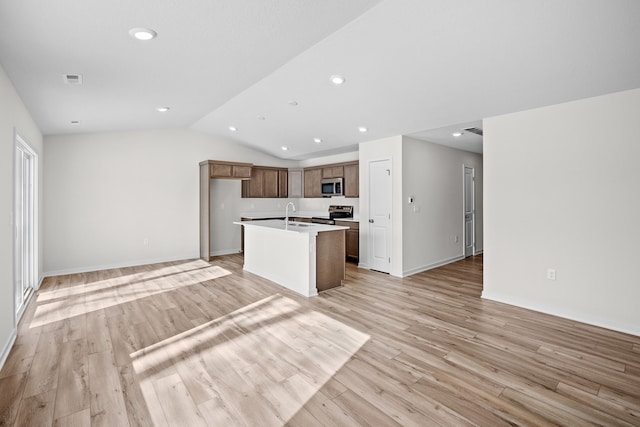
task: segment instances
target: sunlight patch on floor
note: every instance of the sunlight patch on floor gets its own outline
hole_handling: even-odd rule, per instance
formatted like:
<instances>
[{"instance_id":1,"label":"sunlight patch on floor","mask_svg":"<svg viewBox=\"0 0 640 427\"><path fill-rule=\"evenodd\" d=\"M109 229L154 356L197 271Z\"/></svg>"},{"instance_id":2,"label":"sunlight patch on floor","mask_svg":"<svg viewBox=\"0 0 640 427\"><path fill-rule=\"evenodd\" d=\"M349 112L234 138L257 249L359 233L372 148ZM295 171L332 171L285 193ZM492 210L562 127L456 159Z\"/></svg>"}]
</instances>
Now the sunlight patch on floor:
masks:
<instances>
[{"instance_id":1,"label":"sunlight patch on floor","mask_svg":"<svg viewBox=\"0 0 640 427\"><path fill-rule=\"evenodd\" d=\"M130 354L134 369L139 377L142 391L152 414L155 408L162 408L161 414L153 414L155 424L176 424L188 417L189 425L217 425L223 423L258 425L283 425L369 340L369 336L321 313L302 306L290 298L275 295ZM190 414L186 415L181 408L189 408ZM175 390L182 390L177 396Z\"/></svg>"},{"instance_id":2,"label":"sunlight patch on floor","mask_svg":"<svg viewBox=\"0 0 640 427\"><path fill-rule=\"evenodd\" d=\"M37 306L30 327L36 327L63 320L75 316L133 301L137 299L170 291L232 274L231 272L219 266L214 266L199 260L127 275L119 276L60 288L49 291L39 291L37 299Z\"/></svg>"}]
</instances>

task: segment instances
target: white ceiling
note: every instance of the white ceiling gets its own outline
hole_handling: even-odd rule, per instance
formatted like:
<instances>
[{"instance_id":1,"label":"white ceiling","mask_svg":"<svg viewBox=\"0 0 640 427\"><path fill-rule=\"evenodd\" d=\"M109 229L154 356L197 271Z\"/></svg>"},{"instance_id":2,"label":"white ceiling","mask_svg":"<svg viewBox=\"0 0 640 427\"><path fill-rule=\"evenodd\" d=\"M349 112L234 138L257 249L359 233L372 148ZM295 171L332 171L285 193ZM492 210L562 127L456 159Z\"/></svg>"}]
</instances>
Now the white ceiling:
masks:
<instances>
[{"instance_id":1,"label":"white ceiling","mask_svg":"<svg viewBox=\"0 0 640 427\"><path fill-rule=\"evenodd\" d=\"M56 134L158 128L188 127L233 140L282 158L300 159L352 150L360 142L397 135L405 135L481 153L481 138L469 133L454 139L450 132L467 126L481 127L481 118L640 87L640 1L634 0L465 0L187 0L0 0L0 61L44 134ZM159 33L157 39L141 43L127 34L133 27L150 27ZM64 73L82 73L83 85L73 86L63 83ZM348 79L342 86L333 86L328 78L337 73ZM172 107L168 113L157 113L158 106ZM361 134L356 127L365 125L369 131Z\"/></svg>"}]
</instances>

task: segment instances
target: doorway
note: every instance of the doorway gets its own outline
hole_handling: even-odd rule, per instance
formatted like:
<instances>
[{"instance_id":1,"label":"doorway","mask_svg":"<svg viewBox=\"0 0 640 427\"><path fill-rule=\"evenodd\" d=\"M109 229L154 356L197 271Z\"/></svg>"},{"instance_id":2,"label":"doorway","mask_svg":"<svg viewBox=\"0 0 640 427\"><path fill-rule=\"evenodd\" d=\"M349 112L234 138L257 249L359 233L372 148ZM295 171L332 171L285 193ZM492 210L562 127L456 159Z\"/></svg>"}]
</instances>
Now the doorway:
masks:
<instances>
[{"instance_id":1,"label":"doorway","mask_svg":"<svg viewBox=\"0 0 640 427\"><path fill-rule=\"evenodd\" d=\"M475 254L475 169L471 166L464 165L464 215L464 257L466 258Z\"/></svg>"},{"instance_id":2,"label":"doorway","mask_svg":"<svg viewBox=\"0 0 640 427\"><path fill-rule=\"evenodd\" d=\"M371 269L387 273L391 273L391 234L392 189L391 160L374 161L369 162L369 260Z\"/></svg>"},{"instance_id":3,"label":"doorway","mask_svg":"<svg viewBox=\"0 0 640 427\"><path fill-rule=\"evenodd\" d=\"M37 224L36 206L37 196L37 155L25 141L16 133L15 144L15 160L14 169L15 173L14 204L14 294L16 322L20 317L36 284Z\"/></svg>"}]
</instances>

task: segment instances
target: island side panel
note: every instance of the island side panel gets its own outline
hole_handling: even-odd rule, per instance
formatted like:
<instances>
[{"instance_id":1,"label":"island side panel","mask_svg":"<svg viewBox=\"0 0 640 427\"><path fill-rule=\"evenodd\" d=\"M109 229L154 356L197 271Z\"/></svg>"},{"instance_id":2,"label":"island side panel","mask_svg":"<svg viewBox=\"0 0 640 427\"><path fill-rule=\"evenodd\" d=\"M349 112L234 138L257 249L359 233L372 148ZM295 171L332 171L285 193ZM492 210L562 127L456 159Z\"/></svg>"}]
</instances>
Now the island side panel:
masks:
<instances>
[{"instance_id":1,"label":"island side panel","mask_svg":"<svg viewBox=\"0 0 640 427\"><path fill-rule=\"evenodd\" d=\"M345 266L345 230L338 230L336 231L322 232L318 234L316 241L316 287L319 292L336 287L341 286L342 282L346 277Z\"/></svg>"},{"instance_id":2,"label":"island side panel","mask_svg":"<svg viewBox=\"0 0 640 427\"><path fill-rule=\"evenodd\" d=\"M315 251L313 251L315 237L314 233L296 233L264 227L248 225L243 225L245 229L244 270L270 280L307 297L317 295L314 262Z\"/></svg>"}]
</instances>

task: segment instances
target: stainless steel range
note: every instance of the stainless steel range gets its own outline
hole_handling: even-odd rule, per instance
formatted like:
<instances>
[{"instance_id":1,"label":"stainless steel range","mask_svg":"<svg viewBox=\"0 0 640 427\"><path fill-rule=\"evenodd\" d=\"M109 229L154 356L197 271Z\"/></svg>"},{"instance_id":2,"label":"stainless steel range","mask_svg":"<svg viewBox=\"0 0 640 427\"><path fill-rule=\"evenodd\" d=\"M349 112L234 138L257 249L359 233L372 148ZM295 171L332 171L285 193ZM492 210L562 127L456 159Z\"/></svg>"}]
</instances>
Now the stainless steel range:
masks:
<instances>
[{"instance_id":1,"label":"stainless steel range","mask_svg":"<svg viewBox=\"0 0 640 427\"><path fill-rule=\"evenodd\" d=\"M348 206L330 205L328 211L328 215L320 217L312 217L311 220L312 223L317 223L331 225L335 225L335 219L348 218L353 218L353 206Z\"/></svg>"}]
</instances>

